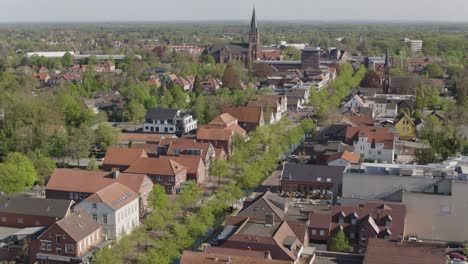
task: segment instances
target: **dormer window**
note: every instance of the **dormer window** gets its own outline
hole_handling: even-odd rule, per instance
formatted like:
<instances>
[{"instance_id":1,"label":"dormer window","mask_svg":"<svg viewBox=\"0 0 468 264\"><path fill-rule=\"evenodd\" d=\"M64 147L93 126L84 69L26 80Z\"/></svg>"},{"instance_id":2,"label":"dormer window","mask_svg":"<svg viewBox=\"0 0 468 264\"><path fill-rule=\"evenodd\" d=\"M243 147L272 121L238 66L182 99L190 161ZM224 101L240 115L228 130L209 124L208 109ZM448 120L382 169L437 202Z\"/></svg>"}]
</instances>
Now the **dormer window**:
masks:
<instances>
[{"instance_id":1,"label":"dormer window","mask_svg":"<svg viewBox=\"0 0 468 264\"><path fill-rule=\"evenodd\" d=\"M339 224L343 224L346 216L346 214L342 211L339 216L338 218Z\"/></svg>"}]
</instances>

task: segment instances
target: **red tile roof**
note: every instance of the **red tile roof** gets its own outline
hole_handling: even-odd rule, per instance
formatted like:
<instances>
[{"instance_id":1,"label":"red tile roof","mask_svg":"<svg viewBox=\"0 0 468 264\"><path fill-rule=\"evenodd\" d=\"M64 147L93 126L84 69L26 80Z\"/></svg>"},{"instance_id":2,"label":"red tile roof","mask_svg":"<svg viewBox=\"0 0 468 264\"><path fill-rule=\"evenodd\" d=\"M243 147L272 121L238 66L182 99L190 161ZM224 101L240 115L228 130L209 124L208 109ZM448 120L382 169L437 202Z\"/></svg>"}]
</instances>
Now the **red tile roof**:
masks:
<instances>
[{"instance_id":1,"label":"red tile roof","mask_svg":"<svg viewBox=\"0 0 468 264\"><path fill-rule=\"evenodd\" d=\"M242 264L290 264L290 261L285 261L273 260L265 258L260 258L248 256L236 255L213 254L201 252L184 251L179 264L233 264L237 263Z\"/></svg>"},{"instance_id":2,"label":"red tile roof","mask_svg":"<svg viewBox=\"0 0 468 264\"><path fill-rule=\"evenodd\" d=\"M146 153L143 149L135 148L123 148L111 147L107 150L103 163L103 165L123 165L130 166L140 159L146 157L148 157Z\"/></svg>"},{"instance_id":3,"label":"red tile roof","mask_svg":"<svg viewBox=\"0 0 468 264\"><path fill-rule=\"evenodd\" d=\"M66 217L56 222L56 225L60 227L64 231L76 242L78 242L100 228L102 227L83 209L75 209L73 213L70 214ZM45 234L46 232L42 233Z\"/></svg>"},{"instance_id":4,"label":"red tile roof","mask_svg":"<svg viewBox=\"0 0 468 264\"><path fill-rule=\"evenodd\" d=\"M395 138L395 135L389 131L389 129L385 127L346 127L346 142L351 143L358 140L360 136L361 137L367 137L367 142L378 143L384 143L384 149L392 149Z\"/></svg>"},{"instance_id":5,"label":"red tile roof","mask_svg":"<svg viewBox=\"0 0 468 264\"><path fill-rule=\"evenodd\" d=\"M166 138L168 139L174 136L169 135L165 135L149 133L120 133L119 136L119 140L122 141L132 141L137 142L154 143L158 143L162 140Z\"/></svg>"},{"instance_id":6,"label":"red tile roof","mask_svg":"<svg viewBox=\"0 0 468 264\"><path fill-rule=\"evenodd\" d=\"M330 227L331 218L330 214L312 213L310 213L309 216L309 227L312 228L327 229L327 231Z\"/></svg>"},{"instance_id":7,"label":"red tile roof","mask_svg":"<svg viewBox=\"0 0 468 264\"><path fill-rule=\"evenodd\" d=\"M228 113L242 122L254 123L259 124L260 122L262 112L262 108L257 106L246 106L242 107L225 107L224 110L225 113Z\"/></svg>"},{"instance_id":8,"label":"red tile roof","mask_svg":"<svg viewBox=\"0 0 468 264\"><path fill-rule=\"evenodd\" d=\"M221 128L217 126L213 126L205 125L204 126L200 126L197 131L197 139L202 140L224 141L229 141L231 140L233 135L234 135L234 131L232 130Z\"/></svg>"},{"instance_id":9,"label":"red tile roof","mask_svg":"<svg viewBox=\"0 0 468 264\"><path fill-rule=\"evenodd\" d=\"M186 168L187 168L187 174L197 174L200 167L200 166L204 166L204 164L200 156L188 155L183 155L179 156L161 156L158 158L163 159L170 159L180 164Z\"/></svg>"},{"instance_id":10,"label":"red tile roof","mask_svg":"<svg viewBox=\"0 0 468 264\"><path fill-rule=\"evenodd\" d=\"M55 169L55 170L46 186L46 190L52 190L74 192L95 193L115 182L118 182L128 187L138 194L141 187L147 176L141 174L119 173L117 180L113 178L111 172L95 171L90 171L71 169Z\"/></svg>"},{"instance_id":11,"label":"red tile roof","mask_svg":"<svg viewBox=\"0 0 468 264\"><path fill-rule=\"evenodd\" d=\"M368 244L364 258L363 264L391 264L395 263L402 264L442 264L446 263L446 259L445 248L440 245L417 243L405 243L393 242L381 239L376 239L370 238Z\"/></svg>"},{"instance_id":12,"label":"red tile roof","mask_svg":"<svg viewBox=\"0 0 468 264\"><path fill-rule=\"evenodd\" d=\"M168 145L167 155L176 155L176 150L179 149L184 153L184 151L189 150L196 150L194 149L200 150L200 156L204 159L208 158L207 155L209 155L209 151L212 147L210 143L198 142L197 142L192 139L165 139L159 144L162 146L166 146Z\"/></svg>"},{"instance_id":13,"label":"red tile roof","mask_svg":"<svg viewBox=\"0 0 468 264\"><path fill-rule=\"evenodd\" d=\"M355 126L374 126L375 121L374 120L372 117L363 115L359 116L353 115L344 115L343 120L343 122L350 123Z\"/></svg>"},{"instance_id":14,"label":"red tile roof","mask_svg":"<svg viewBox=\"0 0 468 264\"><path fill-rule=\"evenodd\" d=\"M341 158L342 159L350 163L358 163L360 159L360 156L351 152L347 151L343 151L345 152L339 152L335 154L331 155L327 158L327 163Z\"/></svg>"},{"instance_id":15,"label":"red tile roof","mask_svg":"<svg viewBox=\"0 0 468 264\"><path fill-rule=\"evenodd\" d=\"M136 162L131 166L124 172L152 175L164 175L175 176L182 172L187 170L185 167L171 159L147 158L142 158Z\"/></svg>"},{"instance_id":16,"label":"red tile roof","mask_svg":"<svg viewBox=\"0 0 468 264\"><path fill-rule=\"evenodd\" d=\"M212 120L209 124L216 125L224 126L228 126L233 124L237 124L237 119L231 115L227 113L222 113L224 114L219 115Z\"/></svg>"}]
</instances>

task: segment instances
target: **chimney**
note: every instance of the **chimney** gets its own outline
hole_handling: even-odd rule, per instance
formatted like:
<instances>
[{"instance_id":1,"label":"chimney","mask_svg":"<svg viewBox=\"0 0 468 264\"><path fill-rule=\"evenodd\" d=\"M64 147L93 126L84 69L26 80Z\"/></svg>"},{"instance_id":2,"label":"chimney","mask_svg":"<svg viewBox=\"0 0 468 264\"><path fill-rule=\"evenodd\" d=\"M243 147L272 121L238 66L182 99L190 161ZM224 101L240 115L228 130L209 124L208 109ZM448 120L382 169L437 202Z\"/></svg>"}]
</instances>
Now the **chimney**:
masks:
<instances>
[{"instance_id":1,"label":"chimney","mask_svg":"<svg viewBox=\"0 0 468 264\"><path fill-rule=\"evenodd\" d=\"M267 259L271 260L272 259L270 251L265 251L264 254L264 258Z\"/></svg>"},{"instance_id":2,"label":"chimney","mask_svg":"<svg viewBox=\"0 0 468 264\"><path fill-rule=\"evenodd\" d=\"M120 169L117 169L113 171L112 174L112 178L114 179L118 179L120 171L118 170Z\"/></svg>"}]
</instances>

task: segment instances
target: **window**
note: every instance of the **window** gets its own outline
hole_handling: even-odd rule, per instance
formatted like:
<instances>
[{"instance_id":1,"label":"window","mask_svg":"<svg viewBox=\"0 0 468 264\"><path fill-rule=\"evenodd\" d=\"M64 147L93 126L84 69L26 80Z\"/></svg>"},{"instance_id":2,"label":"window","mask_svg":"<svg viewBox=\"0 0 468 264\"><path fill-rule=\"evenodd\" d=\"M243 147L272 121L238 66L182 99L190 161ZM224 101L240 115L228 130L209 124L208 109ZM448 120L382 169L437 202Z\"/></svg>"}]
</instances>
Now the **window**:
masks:
<instances>
[{"instance_id":1,"label":"window","mask_svg":"<svg viewBox=\"0 0 468 264\"><path fill-rule=\"evenodd\" d=\"M344 217L340 215L339 218L339 224L343 224L344 222Z\"/></svg>"},{"instance_id":2,"label":"window","mask_svg":"<svg viewBox=\"0 0 468 264\"><path fill-rule=\"evenodd\" d=\"M57 254L61 254L62 249L60 248L56 248L56 252Z\"/></svg>"},{"instance_id":3,"label":"window","mask_svg":"<svg viewBox=\"0 0 468 264\"><path fill-rule=\"evenodd\" d=\"M312 235L316 235L317 234L317 230L313 229L312 228L311 233Z\"/></svg>"},{"instance_id":4,"label":"window","mask_svg":"<svg viewBox=\"0 0 468 264\"><path fill-rule=\"evenodd\" d=\"M74 199L77 200L79 199L79 194L78 193L74 193Z\"/></svg>"},{"instance_id":5,"label":"window","mask_svg":"<svg viewBox=\"0 0 468 264\"><path fill-rule=\"evenodd\" d=\"M97 203L92 203L92 208L95 209L97 208Z\"/></svg>"},{"instance_id":6,"label":"window","mask_svg":"<svg viewBox=\"0 0 468 264\"><path fill-rule=\"evenodd\" d=\"M156 176L156 180L159 181L163 180L162 179L162 177L160 176Z\"/></svg>"},{"instance_id":7,"label":"window","mask_svg":"<svg viewBox=\"0 0 468 264\"><path fill-rule=\"evenodd\" d=\"M321 235L319 236L324 236L325 235L325 231L324 230L320 230L319 234Z\"/></svg>"},{"instance_id":8,"label":"window","mask_svg":"<svg viewBox=\"0 0 468 264\"><path fill-rule=\"evenodd\" d=\"M23 218L18 218L17 221L18 224L23 224Z\"/></svg>"},{"instance_id":9,"label":"window","mask_svg":"<svg viewBox=\"0 0 468 264\"><path fill-rule=\"evenodd\" d=\"M350 233L350 239L355 239L355 233Z\"/></svg>"},{"instance_id":10,"label":"window","mask_svg":"<svg viewBox=\"0 0 468 264\"><path fill-rule=\"evenodd\" d=\"M8 221L7 220L7 218L5 217L1 217L1 221L4 222Z\"/></svg>"},{"instance_id":11,"label":"window","mask_svg":"<svg viewBox=\"0 0 468 264\"><path fill-rule=\"evenodd\" d=\"M327 178L327 182L331 182L331 178Z\"/></svg>"},{"instance_id":12,"label":"window","mask_svg":"<svg viewBox=\"0 0 468 264\"><path fill-rule=\"evenodd\" d=\"M72 192L70 192L69 195L70 200L73 200L74 197L74 193Z\"/></svg>"},{"instance_id":13,"label":"window","mask_svg":"<svg viewBox=\"0 0 468 264\"><path fill-rule=\"evenodd\" d=\"M72 244L66 244L65 247L65 253L74 253L74 245Z\"/></svg>"},{"instance_id":14,"label":"window","mask_svg":"<svg viewBox=\"0 0 468 264\"><path fill-rule=\"evenodd\" d=\"M96 214L92 214L92 216L93 220L97 222L97 215Z\"/></svg>"},{"instance_id":15,"label":"window","mask_svg":"<svg viewBox=\"0 0 468 264\"><path fill-rule=\"evenodd\" d=\"M357 223L357 219L356 218L352 218L351 220L351 224L354 225Z\"/></svg>"},{"instance_id":16,"label":"window","mask_svg":"<svg viewBox=\"0 0 468 264\"><path fill-rule=\"evenodd\" d=\"M41 240L41 250L46 251L51 251L51 245L52 247L51 241L43 240Z\"/></svg>"},{"instance_id":17,"label":"window","mask_svg":"<svg viewBox=\"0 0 468 264\"><path fill-rule=\"evenodd\" d=\"M321 176L320 178L319 176L317 179L318 182L321 182L322 180Z\"/></svg>"},{"instance_id":18,"label":"window","mask_svg":"<svg viewBox=\"0 0 468 264\"><path fill-rule=\"evenodd\" d=\"M108 215L103 215L103 224L107 224L108 221L107 216Z\"/></svg>"},{"instance_id":19,"label":"window","mask_svg":"<svg viewBox=\"0 0 468 264\"><path fill-rule=\"evenodd\" d=\"M170 177L170 182L175 182L175 177Z\"/></svg>"},{"instance_id":20,"label":"window","mask_svg":"<svg viewBox=\"0 0 468 264\"><path fill-rule=\"evenodd\" d=\"M61 243L61 235L56 235L56 243L59 244Z\"/></svg>"}]
</instances>

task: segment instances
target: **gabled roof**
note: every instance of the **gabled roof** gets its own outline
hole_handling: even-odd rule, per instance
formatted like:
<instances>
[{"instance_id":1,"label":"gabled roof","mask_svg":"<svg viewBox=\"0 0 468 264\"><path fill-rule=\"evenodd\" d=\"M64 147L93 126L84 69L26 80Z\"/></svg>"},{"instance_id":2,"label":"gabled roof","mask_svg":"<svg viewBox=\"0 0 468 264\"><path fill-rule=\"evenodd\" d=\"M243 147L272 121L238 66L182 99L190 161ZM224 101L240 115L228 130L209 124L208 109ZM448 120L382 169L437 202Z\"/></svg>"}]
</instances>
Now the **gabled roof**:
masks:
<instances>
[{"instance_id":1,"label":"gabled roof","mask_svg":"<svg viewBox=\"0 0 468 264\"><path fill-rule=\"evenodd\" d=\"M361 115L344 115L343 120L343 122L349 123L353 125L354 126L373 126L375 121L374 120L371 116Z\"/></svg>"},{"instance_id":2,"label":"gabled roof","mask_svg":"<svg viewBox=\"0 0 468 264\"><path fill-rule=\"evenodd\" d=\"M403 119L405 119L410 122L413 126L415 125L412 119L404 112L401 113L395 117L395 119L394 123L396 124Z\"/></svg>"},{"instance_id":3,"label":"gabled roof","mask_svg":"<svg viewBox=\"0 0 468 264\"><path fill-rule=\"evenodd\" d=\"M197 139L202 140L226 141L230 141L231 140L233 135L234 135L234 131L232 130L216 127L205 125L204 126L200 126L197 131Z\"/></svg>"},{"instance_id":4,"label":"gabled roof","mask_svg":"<svg viewBox=\"0 0 468 264\"><path fill-rule=\"evenodd\" d=\"M257 196L249 205L249 206L238 213L238 216L254 218L254 216L248 214L248 209L259 207L260 202L265 202L268 207L274 212L279 219L283 220L284 218L287 205L287 201L283 198L276 194L272 193L269 191Z\"/></svg>"},{"instance_id":5,"label":"gabled roof","mask_svg":"<svg viewBox=\"0 0 468 264\"><path fill-rule=\"evenodd\" d=\"M133 164L138 160L144 157L148 157L146 153L143 149L135 148L123 148L111 147L107 150L103 163L103 165L123 165L130 166Z\"/></svg>"},{"instance_id":6,"label":"gabled roof","mask_svg":"<svg viewBox=\"0 0 468 264\"><path fill-rule=\"evenodd\" d=\"M56 222L56 224L65 232L75 241L77 242L88 236L95 231L101 227L84 209L75 209L73 213L70 214L66 217Z\"/></svg>"},{"instance_id":7,"label":"gabled roof","mask_svg":"<svg viewBox=\"0 0 468 264\"><path fill-rule=\"evenodd\" d=\"M329 156L327 160L327 163L338 159L342 159L350 163L358 163L360 159L360 156L351 152L347 151L342 151L344 152L339 152L335 154Z\"/></svg>"},{"instance_id":8,"label":"gabled roof","mask_svg":"<svg viewBox=\"0 0 468 264\"><path fill-rule=\"evenodd\" d=\"M239 120L241 122L246 122L259 124L261 120L262 110L262 108L257 106L244 106L242 107L225 107L224 110L225 113L228 113Z\"/></svg>"},{"instance_id":9,"label":"gabled roof","mask_svg":"<svg viewBox=\"0 0 468 264\"><path fill-rule=\"evenodd\" d=\"M0 213L4 213L24 215L40 216L49 217L60 218L64 218L69 212L74 202L70 200L54 199L49 199L26 197L14 196L16 197L4 196L0 196Z\"/></svg>"},{"instance_id":10,"label":"gabled roof","mask_svg":"<svg viewBox=\"0 0 468 264\"><path fill-rule=\"evenodd\" d=\"M107 205L113 209L116 210L139 198L138 194L134 192L129 188L119 183L114 183L86 198L84 201L89 202L96 202L103 203Z\"/></svg>"},{"instance_id":11,"label":"gabled roof","mask_svg":"<svg viewBox=\"0 0 468 264\"><path fill-rule=\"evenodd\" d=\"M131 166L124 172L134 173L138 173L152 175L164 175L175 176L182 172L187 170L185 167L171 159L149 158L142 158L136 162Z\"/></svg>"},{"instance_id":12,"label":"gabled roof","mask_svg":"<svg viewBox=\"0 0 468 264\"><path fill-rule=\"evenodd\" d=\"M141 187L147 176L142 174L120 173L116 179L113 178L112 173L101 171L90 171L71 169L55 169L49 181L46 186L46 190L50 190L74 192L94 193L110 185L115 182L118 182L128 187L138 194Z\"/></svg>"},{"instance_id":13,"label":"gabled roof","mask_svg":"<svg viewBox=\"0 0 468 264\"><path fill-rule=\"evenodd\" d=\"M312 228L327 229L327 231L330 227L331 218L330 214L310 213L309 216L309 227Z\"/></svg>"},{"instance_id":14,"label":"gabled roof","mask_svg":"<svg viewBox=\"0 0 468 264\"><path fill-rule=\"evenodd\" d=\"M395 135L389 131L389 129L385 127L347 127L346 132L346 142L350 143L356 141L361 137L367 137L367 142L378 143L384 143L384 149L391 149L394 147L393 144L395 139Z\"/></svg>"},{"instance_id":15,"label":"gabled roof","mask_svg":"<svg viewBox=\"0 0 468 264\"><path fill-rule=\"evenodd\" d=\"M212 120L209 124L216 125L227 126L237 123L237 119L231 115L227 113L222 113L224 114L219 115Z\"/></svg>"},{"instance_id":16,"label":"gabled roof","mask_svg":"<svg viewBox=\"0 0 468 264\"><path fill-rule=\"evenodd\" d=\"M163 142L160 142L164 145L168 144L167 155L176 156L177 156L181 154L187 154L187 152L191 151L193 156L195 152L199 150L199 155L205 159L209 157L206 156L209 155L209 151L211 147L211 143L199 142L197 142L191 139L168 139ZM176 152L180 151L180 154Z\"/></svg>"},{"instance_id":17,"label":"gabled roof","mask_svg":"<svg viewBox=\"0 0 468 264\"><path fill-rule=\"evenodd\" d=\"M157 108L152 108L148 109L146 115L145 119L158 120L170 120L175 119L175 118L180 110L175 108L165 108L155 107Z\"/></svg>"},{"instance_id":18,"label":"gabled roof","mask_svg":"<svg viewBox=\"0 0 468 264\"><path fill-rule=\"evenodd\" d=\"M204 164L200 156L190 155L182 155L180 156L161 156L158 158L163 159L169 159L174 161L180 164L186 168L187 168L187 174L197 174L200 167L200 166L204 166Z\"/></svg>"}]
</instances>

